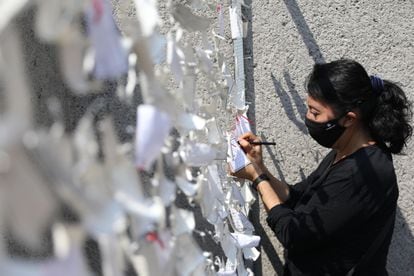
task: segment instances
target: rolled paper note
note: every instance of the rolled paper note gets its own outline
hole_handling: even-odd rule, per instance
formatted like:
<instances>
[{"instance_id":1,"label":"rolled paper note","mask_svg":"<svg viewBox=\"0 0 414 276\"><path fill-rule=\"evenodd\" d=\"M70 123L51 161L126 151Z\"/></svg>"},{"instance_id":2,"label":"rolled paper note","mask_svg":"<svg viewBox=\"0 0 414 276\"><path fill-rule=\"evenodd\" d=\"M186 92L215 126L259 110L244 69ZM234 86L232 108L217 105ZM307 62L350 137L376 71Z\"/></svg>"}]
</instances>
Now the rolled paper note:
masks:
<instances>
[{"instance_id":1,"label":"rolled paper note","mask_svg":"<svg viewBox=\"0 0 414 276\"><path fill-rule=\"evenodd\" d=\"M171 120L167 113L158 110L155 106L149 105L139 105L137 112L137 122L135 148L135 163L138 169L149 170L153 162L158 156L164 143L165 138L167 137L171 128Z\"/></svg>"}]
</instances>

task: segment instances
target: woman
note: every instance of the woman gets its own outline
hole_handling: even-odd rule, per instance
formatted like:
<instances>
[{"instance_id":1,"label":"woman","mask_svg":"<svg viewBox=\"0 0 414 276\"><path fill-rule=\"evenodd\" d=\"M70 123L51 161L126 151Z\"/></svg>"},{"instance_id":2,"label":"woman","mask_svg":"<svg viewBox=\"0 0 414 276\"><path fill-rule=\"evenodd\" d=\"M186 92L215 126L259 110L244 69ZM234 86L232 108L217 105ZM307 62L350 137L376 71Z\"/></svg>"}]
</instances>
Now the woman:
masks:
<instances>
[{"instance_id":1,"label":"woman","mask_svg":"<svg viewBox=\"0 0 414 276\"><path fill-rule=\"evenodd\" d=\"M391 154L397 154L401 152L412 132L409 120L411 115L410 104L402 90L392 82L368 75L361 65L352 60L339 60L325 64L316 64L307 81L308 99L307 97L308 110L305 121L310 135L321 145L332 149L310 176L298 184L290 186L275 178L263 164L261 146L249 144L260 139L251 133L246 133L239 138L239 143L253 164L234 174L238 177L253 180L253 186L260 194L268 214L267 222L287 251L284 275L387 275L386 260L394 226L398 194L398 187Z\"/></svg>"}]
</instances>

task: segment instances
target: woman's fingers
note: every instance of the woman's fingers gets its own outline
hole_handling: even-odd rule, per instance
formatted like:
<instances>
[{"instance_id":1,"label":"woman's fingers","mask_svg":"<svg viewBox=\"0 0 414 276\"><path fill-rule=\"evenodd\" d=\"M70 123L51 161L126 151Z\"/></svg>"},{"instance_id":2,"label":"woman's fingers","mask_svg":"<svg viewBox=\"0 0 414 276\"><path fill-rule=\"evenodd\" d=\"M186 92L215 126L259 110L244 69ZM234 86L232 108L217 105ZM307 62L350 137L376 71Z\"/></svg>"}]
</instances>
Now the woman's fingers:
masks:
<instances>
[{"instance_id":1,"label":"woman's fingers","mask_svg":"<svg viewBox=\"0 0 414 276\"><path fill-rule=\"evenodd\" d=\"M262 140L257 136L251 132L247 132L243 134L239 137L239 140L243 139L248 141L251 142L258 142Z\"/></svg>"},{"instance_id":2,"label":"woman's fingers","mask_svg":"<svg viewBox=\"0 0 414 276\"><path fill-rule=\"evenodd\" d=\"M241 139L249 140L249 141L254 139L258 137L251 132L247 132L243 134L238 138Z\"/></svg>"},{"instance_id":3,"label":"woman's fingers","mask_svg":"<svg viewBox=\"0 0 414 276\"><path fill-rule=\"evenodd\" d=\"M250 152L250 151L252 148L252 146L249 141L248 141L244 139L239 139L239 144L245 152Z\"/></svg>"}]
</instances>

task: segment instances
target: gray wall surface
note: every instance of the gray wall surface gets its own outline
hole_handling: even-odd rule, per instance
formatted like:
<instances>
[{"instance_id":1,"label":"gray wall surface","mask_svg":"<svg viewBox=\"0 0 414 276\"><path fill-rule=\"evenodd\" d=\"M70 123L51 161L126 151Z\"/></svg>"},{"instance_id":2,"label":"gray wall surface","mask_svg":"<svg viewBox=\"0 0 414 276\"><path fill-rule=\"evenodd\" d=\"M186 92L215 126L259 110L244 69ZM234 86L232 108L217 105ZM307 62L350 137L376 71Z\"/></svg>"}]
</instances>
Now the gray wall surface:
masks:
<instances>
[{"instance_id":1,"label":"gray wall surface","mask_svg":"<svg viewBox=\"0 0 414 276\"><path fill-rule=\"evenodd\" d=\"M344 57L356 60L362 64L370 74L377 74L384 78L399 83L412 102L414 95L414 1L360 1L356 0L336 1L300 1L296 0L268 1L245 1L252 9L244 9L248 23L248 35L245 40L246 64L247 99L251 102L250 109L250 116L255 123L256 133L269 140L275 140L278 146L265 148L264 154L266 163L272 172L282 180L292 184L300 180L314 170L326 151L319 146L307 135L303 120L306 112L304 81L315 62L328 62ZM405 150L406 155L395 156L394 161L399 183L400 194L395 229L388 260L388 270L391 275L414 275L414 187L413 183L414 173L412 162L414 155L412 139ZM260 221L255 221L257 229L262 237L261 247L262 257L256 264L256 275L269 275L280 274L283 261L283 250L266 223L264 207L260 205Z\"/></svg>"}]
</instances>

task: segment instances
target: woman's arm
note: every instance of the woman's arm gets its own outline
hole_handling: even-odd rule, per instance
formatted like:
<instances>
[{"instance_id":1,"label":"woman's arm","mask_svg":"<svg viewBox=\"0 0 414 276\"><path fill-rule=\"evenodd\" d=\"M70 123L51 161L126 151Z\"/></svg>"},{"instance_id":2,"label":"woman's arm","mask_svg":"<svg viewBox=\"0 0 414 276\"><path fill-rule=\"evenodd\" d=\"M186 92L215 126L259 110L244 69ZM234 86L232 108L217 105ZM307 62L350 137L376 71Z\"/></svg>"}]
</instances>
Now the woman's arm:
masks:
<instances>
[{"instance_id":1,"label":"woman's arm","mask_svg":"<svg viewBox=\"0 0 414 276\"><path fill-rule=\"evenodd\" d=\"M289 186L285 183L279 180L271 174L267 168L264 165L262 168L262 172L267 175L270 179L270 181L264 181L260 182L257 186L257 190L261 197L267 212L275 206L285 202L289 199Z\"/></svg>"},{"instance_id":2,"label":"woman's arm","mask_svg":"<svg viewBox=\"0 0 414 276\"><path fill-rule=\"evenodd\" d=\"M269 181L265 180L260 182L257 186L257 189L262 198L264 204L267 211L276 206L288 200L289 196L289 186L285 183L282 182L272 175L263 163L261 145L253 145L249 142L256 142L261 140L252 133L248 132L239 137L239 143L242 148L251 162L252 163L241 170L233 174L235 176L253 181L260 175L265 174L269 177Z\"/></svg>"},{"instance_id":3,"label":"woman's arm","mask_svg":"<svg viewBox=\"0 0 414 276\"><path fill-rule=\"evenodd\" d=\"M278 239L282 244L286 248L292 252L297 251L303 252L314 249L332 239L336 236L345 236L350 232L354 233L355 229L361 226L363 220L366 207L366 202L373 199L368 199L370 194L364 186L354 180L353 175L348 173L350 170L345 169L332 172L326 180L317 189L309 199L306 205L301 206L300 210L294 210L283 204L277 205L271 209L268 213L267 221L269 226L275 233Z\"/></svg>"}]
</instances>

